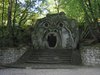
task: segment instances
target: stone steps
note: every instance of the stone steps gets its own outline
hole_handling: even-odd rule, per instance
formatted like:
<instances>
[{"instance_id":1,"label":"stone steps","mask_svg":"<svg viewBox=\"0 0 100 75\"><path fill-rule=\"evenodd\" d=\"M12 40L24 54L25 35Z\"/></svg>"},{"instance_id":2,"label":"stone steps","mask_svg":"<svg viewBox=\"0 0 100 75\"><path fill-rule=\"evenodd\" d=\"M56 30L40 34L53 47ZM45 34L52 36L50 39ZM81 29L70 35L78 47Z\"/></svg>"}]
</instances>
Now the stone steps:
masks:
<instances>
[{"instance_id":1,"label":"stone steps","mask_svg":"<svg viewBox=\"0 0 100 75\"><path fill-rule=\"evenodd\" d=\"M71 64L72 59L71 55L72 57L72 50L60 50L62 49L56 50L51 50L53 49L49 50L51 49L47 50L34 50L32 54L31 53L30 58L27 58L29 59L25 62L28 63L62 63Z\"/></svg>"}]
</instances>

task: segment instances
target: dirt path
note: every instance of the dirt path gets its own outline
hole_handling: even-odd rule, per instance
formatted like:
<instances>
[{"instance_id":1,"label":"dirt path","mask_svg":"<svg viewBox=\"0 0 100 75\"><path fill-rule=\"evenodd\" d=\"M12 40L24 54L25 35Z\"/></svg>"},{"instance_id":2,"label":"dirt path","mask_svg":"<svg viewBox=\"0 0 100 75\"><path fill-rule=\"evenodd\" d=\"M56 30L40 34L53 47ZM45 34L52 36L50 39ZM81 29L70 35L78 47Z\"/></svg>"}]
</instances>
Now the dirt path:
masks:
<instances>
[{"instance_id":1,"label":"dirt path","mask_svg":"<svg viewBox=\"0 0 100 75\"><path fill-rule=\"evenodd\" d=\"M0 71L0 75L100 75L100 68L87 68L89 67L85 68L86 67L80 68L82 67L78 68L64 69L31 69L28 67L25 69L11 69L13 68L5 69L1 69Z\"/></svg>"}]
</instances>

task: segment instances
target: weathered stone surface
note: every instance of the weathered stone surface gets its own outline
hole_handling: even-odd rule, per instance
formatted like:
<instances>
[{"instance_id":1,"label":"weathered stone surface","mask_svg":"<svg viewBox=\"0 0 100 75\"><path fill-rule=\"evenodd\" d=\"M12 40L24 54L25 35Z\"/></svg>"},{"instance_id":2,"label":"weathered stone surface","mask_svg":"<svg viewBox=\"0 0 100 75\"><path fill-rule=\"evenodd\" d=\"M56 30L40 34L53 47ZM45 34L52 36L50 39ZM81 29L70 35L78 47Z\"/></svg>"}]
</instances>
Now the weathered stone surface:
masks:
<instances>
[{"instance_id":1,"label":"weathered stone surface","mask_svg":"<svg viewBox=\"0 0 100 75\"><path fill-rule=\"evenodd\" d=\"M3 64L9 64L15 62L27 51L27 47L23 47L19 49L15 48L7 48L3 50L0 50L1 54L2 53L0 57L0 63Z\"/></svg>"},{"instance_id":2,"label":"weathered stone surface","mask_svg":"<svg viewBox=\"0 0 100 75\"><path fill-rule=\"evenodd\" d=\"M59 48L64 49L75 49L77 45L79 38L78 33L78 29L76 21L71 19L68 19L62 11L61 13L55 14L47 14L47 16L41 19L38 19L34 28L34 30L32 34L32 42L35 49L47 49L45 48L50 49L55 49Z\"/></svg>"},{"instance_id":3,"label":"weathered stone surface","mask_svg":"<svg viewBox=\"0 0 100 75\"><path fill-rule=\"evenodd\" d=\"M99 44L88 46L81 46L81 53L82 63L85 65L100 65L100 42Z\"/></svg>"}]
</instances>

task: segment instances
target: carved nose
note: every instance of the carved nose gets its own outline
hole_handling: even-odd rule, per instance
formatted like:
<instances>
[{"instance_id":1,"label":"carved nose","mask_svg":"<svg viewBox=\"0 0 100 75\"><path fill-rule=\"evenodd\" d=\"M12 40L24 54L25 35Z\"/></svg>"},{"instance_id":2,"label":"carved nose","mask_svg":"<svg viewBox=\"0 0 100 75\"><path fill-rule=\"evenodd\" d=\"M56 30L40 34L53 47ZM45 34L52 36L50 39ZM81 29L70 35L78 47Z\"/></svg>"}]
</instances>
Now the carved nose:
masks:
<instances>
[{"instance_id":1,"label":"carved nose","mask_svg":"<svg viewBox=\"0 0 100 75\"><path fill-rule=\"evenodd\" d=\"M55 35L53 34L49 35L52 37Z\"/></svg>"},{"instance_id":2,"label":"carved nose","mask_svg":"<svg viewBox=\"0 0 100 75\"><path fill-rule=\"evenodd\" d=\"M52 32L50 31L52 30L48 29L49 32Z\"/></svg>"},{"instance_id":3,"label":"carved nose","mask_svg":"<svg viewBox=\"0 0 100 75\"><path fill-rule=\"evenodd\" d=\"M48 29L49 32L57 32L57 29Z\"/></svg>"},{"instance_id":4,"label":"carved nose","mask_svg":"<svg viewBox=\"0 0 100 75\"><path fill-rule=\"evenodd\" d=\"M56 28L54 31L55 32L57 32Z\"/></svg>"}]
</instances>

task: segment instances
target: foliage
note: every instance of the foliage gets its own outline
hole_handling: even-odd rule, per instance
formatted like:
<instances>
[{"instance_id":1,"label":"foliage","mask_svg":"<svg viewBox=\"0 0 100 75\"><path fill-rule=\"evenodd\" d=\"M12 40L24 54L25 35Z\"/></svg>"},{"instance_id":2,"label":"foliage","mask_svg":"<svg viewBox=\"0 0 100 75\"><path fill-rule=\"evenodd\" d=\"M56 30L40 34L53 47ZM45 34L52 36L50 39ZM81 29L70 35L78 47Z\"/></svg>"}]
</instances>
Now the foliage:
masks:
<instances>
[{"instance_id":1,"label":"foliage","mask_svg":"<svg viewBox=\"0 0 100 75\"><path fill-rule=\"evenodd\" d=\"M62 0L61 4L62 2L62 6L61 6L64 11L67 15L68 16L72 18L77 20L78 22L82 22L84 19L84 12L80 3L79 0L65 0L67 1L63 0Z\"/></svg>"},{"instance_id":2,"label":"foliage","mask_svg":"<svg viewBox=\"0 0 100 75\"><path fill-rule=\"evenodd\" d=\"M28 38L30 38L28 31L26 30L29 26L27 25L34 25L34 24L36 20L39 15L38 11L39 12L42 12L38 9L37 9L42 3L43 2L45 1L41 0L24 0L24 2L21 2L21 0L0 0L0 17L3 17L1 18L0 19L0 30L1 28L0 33L0 45L7 46L7 45L10 46L16 46L16 44L17 42L17 45L21 43L18 42L22 42L24 43L26 39L26 42ZM41 2L37 7L36 3L38 3Z\"/></svg>"},{"instance_id":3,"label":"foliage","mask_svg":"<svg viewBox=\"0 0 100 75\"><path fill-rule=\"evenodd\" d=\"M85 36L86 36L90 33L92 36L94 40L99 41L100 41L100 35L99 37L100 33L100 26L98 20L100 17L100 13L99 15L100 11L100 0L80 0L81 5L85 13L84 19L86 24L85 25L84 24L85 28L83 33L85 34L81 36ZM82 38L83 38L84 37L82 37Z\"/></svg>"},{"instance_id":4,"label":"foliage","mask_svg":"<svg viewBox=\"0 0 100 75\"><path fill-rule=\"evenodd\" d=\"M92 37L97 40L100 40L100 23L98 23L98 19L100 19L100 0L0 0L0 46L9 46L18 45L26 42L27 45L27 43L26 41L30 40L31 31L33 30L34 25L36 21L36 19L43 17L48 13L58 13L62 11L65 12L68 17L75 19L79 22L80 31L81 31L80 35L81 39L79 40L83 40L85 39L92 34Z\"/></svg>"}]
</instances>

